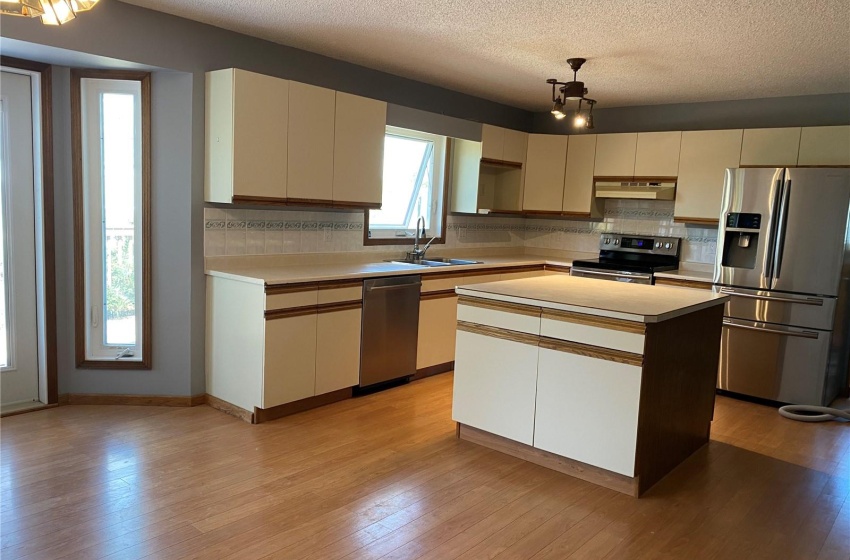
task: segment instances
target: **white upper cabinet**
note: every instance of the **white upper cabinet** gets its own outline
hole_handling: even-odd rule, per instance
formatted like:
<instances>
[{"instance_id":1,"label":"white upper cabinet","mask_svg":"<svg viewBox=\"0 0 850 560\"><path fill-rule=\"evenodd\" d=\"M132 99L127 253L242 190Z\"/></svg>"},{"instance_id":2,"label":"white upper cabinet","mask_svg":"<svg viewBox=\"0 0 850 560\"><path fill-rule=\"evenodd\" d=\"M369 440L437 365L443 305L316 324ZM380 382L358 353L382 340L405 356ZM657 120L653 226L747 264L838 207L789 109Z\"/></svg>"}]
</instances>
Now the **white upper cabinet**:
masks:
<instances>
[{"instance_id":1,"label":"white upper cabinet","mask_svg":"<svg viewBox=\"0 0 850 560\"><path fill-rule=\"evenodd\" d=\"M569 136L559 135L531 134L528 138L528 145L524 195L523 200L523 210L550 212L561 212L564 188L564 177Z\"/></svg>"},{"instance_id":2,"label":"white upper cabinet","mask_svg":"<svg viewBox=\"0 0 850 560\"><path fill-rule=\"evenodd\" d=\"M501 161L508 161L516 163L524 163L526 159L526 155L528 136L525 132L484 124L482 126L482 158L487 159Z\"/></svg>"},{"instance_id":3,"label":"white upper cabinet","mask_svg":"<svg viewBox=\"0 0 850 560\"><path fill-rule=\"evenodd\" d=\"M801 127L788 128L744 129L740 161L740 166L793 166L797 165L800 145Z\"/></svg>"},{"instance_id":4,"label":"white upper cabinet","mask_svg":"<svg viewBox=\"0 0 850 560\"><path fill-rule=\"evenodd\" d=\"M485 159L502 160L504 152L505 133L505 129L487 124L482 124L482 151L481 158Z\"/></svg>"},{"instance_id":5,"label":"white upper cabinet","mask_svg":"<svg viewBox=\"0 0 850 560\"><path fill-rule=\"evenodd\" d=\"M638 133L620 133L618 134L606 134L598 135L597 140L594 172L594 176L609 177L634 177L637 142Z\"/></svg>"},{"instance_id":6,"label":"white upper cabinet","mask_svg":"<svg viewBox=\"0 0 850 560\"><path fill-rule=\"evenodd\" d=\"M634 172L634 177L650 177L654 178L667 177L676 177L679 172L679 158L682 133L678 131L672 132L660 132L638 133L637 138L636 154Z\"/></svg>"},{"instance_id":7,"label":"white upper cabinet","mask_svg":"<svg viewBox=\"0 0 850 560\"><path fill-rule=\"evenodd\" d=\"M334 160L334 140L336 91L297 82L290 82L289 98L287 199L331 201L333 194Z\"/></svg>"},{"instance_id":8,"label":"white upper cabinet","mask_svg":"<svg viewBox=\"0 0 850 560\"><path fill-rule=\"evenodd\" d=\"M205 118L206 130L205 201L222 203L283 200L287 195L287 142L289 81L237 69L225 69L207 73Z\"/></svg>"},{"instance_id":9,"label":"white upper cabinet","mask_svg":"<svg viewBox=\"0 0 850 560\"><path fill-rule=\"evenodd\" d=\"M524 132L510 129L504 129L504 142L502 159L505 161L525 163L527 155L527 147L529 139L529 134Z\"/></svg>"},{"instance_id":10,"label":"white upper cabinet","mask_svg":"<svg viewBox=\"0 0 850 560\"><path fill-rule=\"evenodd\" d=\"M567 152L562 210L566 214L591 215L593 207L593 181L597 139L597 135L571 135Z\"/></svg>"},{"instance_id":11,"label":"white upper cabinet","mask_svg":"<svg viewBox=\"0 0 850 560\"><path fill-rule=\"evenodd\" d=\"M743 134L743 129L734 130L688 131L682 133L681 147L674 215L676 220L688 222L718 222L725 175L725 168L739 167Z\"/></svg>"},{"instance_id":12,"label":"white upper cabinet","mask_svg":"<svg viewBox=\"0 0 850 560\"><path fill-rule=\"evenodd\" d=\"M804 127L801 132L798 166L824 166L839 165L843 166L850 165L850 126L824 126L820 127Z\"/></svg>"},{"instance_id":13,"label":"white upper cabinet","mask_svg":"<svg viewBox=\"0 0 850 560\"><path fill-rule=\"evenodd\" d=\"M332 197L335 204L380 207L382 199L383 157L387 106L385 102L336 91L335 128L333 158L333 167L334 171Z\"/></svg>"}]
</instances>

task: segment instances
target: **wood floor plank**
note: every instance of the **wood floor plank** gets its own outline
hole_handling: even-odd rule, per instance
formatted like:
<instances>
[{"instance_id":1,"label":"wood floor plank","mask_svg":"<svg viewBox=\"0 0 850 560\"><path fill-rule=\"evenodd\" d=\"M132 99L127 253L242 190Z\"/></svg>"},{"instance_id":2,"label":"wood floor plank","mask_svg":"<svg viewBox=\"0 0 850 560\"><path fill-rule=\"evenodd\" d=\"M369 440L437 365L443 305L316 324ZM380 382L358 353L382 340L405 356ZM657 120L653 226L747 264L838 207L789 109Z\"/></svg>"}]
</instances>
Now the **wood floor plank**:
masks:
<instances>
[{"instance_id":1,"label":"wood floor plank","mask_svg":"<svg viewBox=\"0 0 850 560\"><path fill-rule=\"evenodd\" d=\"M738 559L829 560L850 558L850 432L845 423L803 424L780 418L772 408L718 397L711 441L638 500L458 439L451 418L452 375L448 374L253 426L206 407L66 406L5 418L0 423L0 553L3 559L189 558L250 560L255 558L329 560L337 559L436 560L495 558L505 559Z\"/></svg>"}]
</instances>

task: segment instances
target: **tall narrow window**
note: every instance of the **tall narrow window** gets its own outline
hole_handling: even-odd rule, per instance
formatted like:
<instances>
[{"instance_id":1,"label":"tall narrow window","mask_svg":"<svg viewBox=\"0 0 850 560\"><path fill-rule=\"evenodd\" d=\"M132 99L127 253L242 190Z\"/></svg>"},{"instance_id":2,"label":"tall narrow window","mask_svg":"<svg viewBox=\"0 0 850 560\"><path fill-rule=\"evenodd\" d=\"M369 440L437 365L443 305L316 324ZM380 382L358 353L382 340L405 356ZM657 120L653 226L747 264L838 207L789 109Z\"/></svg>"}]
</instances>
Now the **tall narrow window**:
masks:
<instances>
[{"instance_id":1,"label":"tall narrow window","mask_svg":"<svg viewBox=\"0 0 850 560\"><path fill-rule=\"evenodd\" d=\"M102 71L74 71L72 77L72 100L74 112L75 216L76 349L78 366L108 368L149 368L151 363L150 338L150 186L149 182L150 140L150 75L146 73Z\"/></svg>"}]
</instances>

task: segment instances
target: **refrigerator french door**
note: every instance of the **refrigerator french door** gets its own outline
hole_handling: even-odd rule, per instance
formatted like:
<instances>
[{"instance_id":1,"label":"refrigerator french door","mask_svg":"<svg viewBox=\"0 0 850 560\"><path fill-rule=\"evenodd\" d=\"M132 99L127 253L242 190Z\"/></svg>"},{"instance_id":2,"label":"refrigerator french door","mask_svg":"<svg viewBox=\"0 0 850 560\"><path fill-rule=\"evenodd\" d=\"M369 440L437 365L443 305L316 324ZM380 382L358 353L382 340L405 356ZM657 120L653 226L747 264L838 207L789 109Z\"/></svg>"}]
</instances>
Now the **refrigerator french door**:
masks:
<instances>
[{"instance_id":1,"label":"refrigerator french door","mask_svg":"<svg viewBox=\"0 0 850 560\"><path fill-rule=\"evenodd\" d=\"M727 169L715 268L715 290L733 296L726 307L717 388L780 402L827 405L848 382L848 354L850 350L850 231L848 227L848 210L850 206L850 169L762 169Z\"/></svg>"}]
</instances>

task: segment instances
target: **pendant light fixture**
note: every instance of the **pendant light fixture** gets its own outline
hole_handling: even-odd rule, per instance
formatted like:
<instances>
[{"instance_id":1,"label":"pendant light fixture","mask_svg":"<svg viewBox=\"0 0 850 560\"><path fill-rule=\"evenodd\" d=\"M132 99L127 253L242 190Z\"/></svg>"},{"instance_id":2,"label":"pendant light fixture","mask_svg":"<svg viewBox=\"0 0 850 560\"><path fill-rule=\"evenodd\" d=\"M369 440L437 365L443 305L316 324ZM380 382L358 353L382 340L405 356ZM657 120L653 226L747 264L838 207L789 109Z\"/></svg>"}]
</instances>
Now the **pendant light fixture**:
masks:
<instances>
[{"instance_id":1,"label":"pendant light fixture","mask_svg":"<svg viewBox=\"0 0 850 560\"><path fill-rule=\"evenodd\" d=\"M0 0L0 13L4 14L31 17L41 16L42 22L47 25L61 25L74 19L78 13L89 10L97 4L98 0Z\"/></svg>"},{"instance_id":2,"label":"pendant light fixture","mask_svg":"<svg viewBox=\"0 0 850 560\"><path fill-rule=\"evenodd\" d=\"M577 72L587 60L583 58L571 58L567 61L574 73L574 80L569 82L560 82L556 79L548 79L547 83L552 84L552 98L553 106L551 112L556 119L563 119L568 116L567 101L579 101L573 116L573 126L577 128L594 129L592 113L596 100L585 97L588 91L583 82L577 81ZM586 113L582 112L583 103L586 108Z\"/></svg>"}]
</instances>

